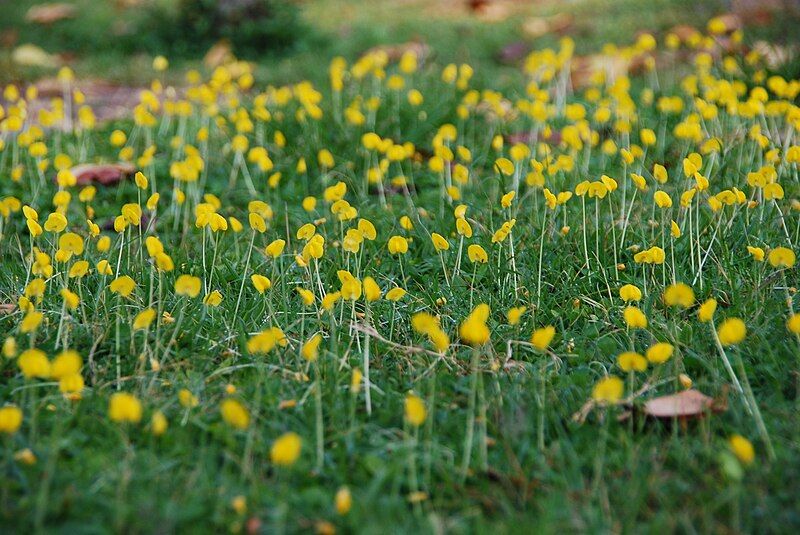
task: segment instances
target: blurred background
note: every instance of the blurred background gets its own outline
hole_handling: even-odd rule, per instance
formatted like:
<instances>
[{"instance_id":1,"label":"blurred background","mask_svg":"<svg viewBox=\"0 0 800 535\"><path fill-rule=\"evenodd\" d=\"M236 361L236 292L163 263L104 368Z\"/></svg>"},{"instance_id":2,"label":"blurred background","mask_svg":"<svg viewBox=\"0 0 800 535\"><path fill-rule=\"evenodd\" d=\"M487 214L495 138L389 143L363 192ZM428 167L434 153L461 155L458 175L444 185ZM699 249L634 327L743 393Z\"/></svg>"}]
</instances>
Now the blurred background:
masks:
<instances>
[{"instance_id":1,"label":"blurred background","mask_svg":"<svg viewBox=\"0 0 800 535\"><path fill-rule=\"evenodd\" d=\"M43 2L39 0L0 0L0 83L41 81L54 77L60 67L69 65L79 78L113 86L143 86L153 77L152 60L159 53L169 57L168 81L179 84L187 68L211 68L233 55L257 63L256 78L259 83L287 83L305 79L318 83L326 79L328 62L338 54L351 61L373 47L419 47L438 63L467 62L476 67L476 77L490 80L499 89L514 83L519 64L530 50L552 45L565 35L574 38L578 55L598 53L604 43L630 44L640 32L649 32L660 38L670 32L686 32L689 27L702 28L710 17L724 14L744 30L749 45L762 47L781 61L787 77L797 78L798 32L800 25L800 0L317 0L71 0L63 2Z\"/></svg>"}]
</instances>

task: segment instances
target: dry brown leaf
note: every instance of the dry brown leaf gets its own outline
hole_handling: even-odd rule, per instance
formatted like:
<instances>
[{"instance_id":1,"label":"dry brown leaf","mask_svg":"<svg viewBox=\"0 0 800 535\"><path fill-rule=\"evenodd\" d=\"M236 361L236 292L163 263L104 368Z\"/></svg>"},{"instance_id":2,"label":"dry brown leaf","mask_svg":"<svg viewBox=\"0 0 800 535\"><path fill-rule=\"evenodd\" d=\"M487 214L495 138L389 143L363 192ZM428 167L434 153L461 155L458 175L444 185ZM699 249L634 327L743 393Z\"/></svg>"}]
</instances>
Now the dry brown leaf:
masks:
<instances>
[{"instance_id":1,"label":"dry brown leaf","mask_svg":"<svg viewBox=\"0 0 800 535\"><path fill-rule=\"evenodd\" d=\"M83 186L91 184L99 184L105 186L116 184L128 176L132 175L136 171L136 167L132 164L128 163L115 163L113 164L83 164L74 166L71 170L77 181L77 185Z\"/></svg>"},{"instance_id":2,"label":"dry brown leaf","mask_svg":"<svg viewBox=\"0 0 800 535\"><path fill-rule=\"evenodd\" d=\"M13 313L16 309L16 304L12 303L0 303L0 314L9 314Z\"/></svg>"},{"instance_id":3,"label":"dry brown leaf","mask_svg":"<svg viewBox=\"0 0 800 535\"><path fill-rule=\"evenodd\" d=\"M671 33L677 36L681 41L685 42L689 40L699 33L697 29L691 26L687 25L677 25L670 29L667 33Z\"/></svg>"},{"instance_id":4,"label":"dry brown leaf","mask_svg":"<svg viewBox=\"0 0 800 535\"><path fill-rule=\"evenodd\" d=\"M205 66L211 69L215 68L229 62L234 58L230 44L227 40L223 39L214 44L207 52L203 60Z\"/></svg>"},{"instance_id":5,"label":"dry brown leaf","mask_svg":"<svg viewBox=\"0 0 800 535\"><path fill-rule=\"evenodd\" d=\"M391 45L382 45L370 48L366 51L364 55L382 52L386 54L390 62L399 61L405 52L413 52L421 60L427 57L430 52L430 47L424 43L416 41L409 41L409 42Z\"/></svg>"},{"instance_id":6,"label":"dry brown leaf","mask_svg":"<svg viewBox=\"0 0 800 535\"><path fill-rule=\"evenodd\" d=\"M685 418L702 417L709 412L716 412L721 408L715 403L714 399L694 389L682 391L676 394L661 396L648 400L644 406L644 413L655 418Z\"/></svg>"},{"instance_id":7,"label":"dry brown leaf","mask_svg":"<svg viewBox=\"0 0 800 535\"><path fill-rule=\"evenodd\" d=\"M533 39L541 37L550 33L562 33L569 29L573 24L574 20L573 16L567 13L560 13L551 17L531 17L525 20L522 25L522 29L526 37Z\"/></svg>"},{"instance_id":8,"label":"dry brown leaf","mask_svg":"<svg viewBox=\"0 0 800 535\"><path fill-rule=\"evenodd\" d=\"M593 74L599 71L604 71L607 83L612 83L619 77L627 74L630 67L631 61L617 56L611 56L603 54L597 54L595 55L575 57L572 61L571 70L571 80L573 88L578 89L586 86L590 81Z\"/></svg>"},{"instance_id":9,"label":"dry brown leaf","mask_svg":"<svg viewBox=\"0 0 800 535\"><path fill-rule=\"evenodd\" d=\"M12 61L16 64L25 67L50 68L54 68L58 66L58 60L56 56L48 53L38 46L29 43L20 45L14 49L11 55Z\"/></svg>"},{"instance_id":10,"label":"dry brown leaf","mask_svg":"<svg viewBox=\"0 0 800 535\"><path fill-rule=\"evenodd\" d=\"M540 141L544 142L550 145L560 145L562 137L560 130L551 130L549 136L545 137L540 134L535 135L530 131L513 132L505 135L506 142L512 145L519 143L530 145Z\"/></svg>"},{"instance_id":11,"label":"dry brown leaf","mask_svg":"<svg viewBox=\"0 0 800 535\"><path fill-rule=\"evenodd\" d=\"M519 62L529 54L531 49L531 45L524 41L515 41L504 46L498 53L498 60L503 63L507 64L511 64Z\"/></svg>"},{"instance_id":12,"label":"dry brown leaf","mask_svg":"<svg viewBox=\"0 0 800 535\"><path fill-rule=\"evenodd\" d=\"M25 15L25 21L39 24L48 25L63 20L73 18L76 12L75 5L68 3L53 3L49 4L43 4L32 6Z\"/></svg>"},{"instance_id":13,"label":"dry brown leaf","mask_svg":"<svg viewBox=\"0 0 800 535\"><path fill-rule=\"evenodd\" d=\"M731 5L733 13L740 17L744 24L751 26L765 26L771 24L775 16L789 9L789 3L782 0L734 0Z\"/></svg>"}]
</instances>

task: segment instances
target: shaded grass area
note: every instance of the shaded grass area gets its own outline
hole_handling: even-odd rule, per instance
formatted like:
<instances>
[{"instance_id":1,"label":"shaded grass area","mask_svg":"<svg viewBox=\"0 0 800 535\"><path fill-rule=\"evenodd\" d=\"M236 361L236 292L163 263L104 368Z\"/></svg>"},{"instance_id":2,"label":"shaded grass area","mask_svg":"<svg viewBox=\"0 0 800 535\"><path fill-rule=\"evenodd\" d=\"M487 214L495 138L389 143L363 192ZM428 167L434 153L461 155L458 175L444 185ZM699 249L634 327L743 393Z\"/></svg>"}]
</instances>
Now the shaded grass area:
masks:
<instances>
[{"instance_id":1,"label":"shaded grass area","mask_svg":"<svg viewBox=\"0 0 800 535\"><path fill-rule=\"evenodd\" d=\"M510 2L500 4L507 13L497 22L478 16L465 7L466 3L453 0L433 1L386 1L310 0L299 4L302 18L295 41L288 50L264 50L262 55L249 57L258 63L257 78L264 83L282 83L302 79L319 82L325 79L329 59L338 54L351 61L373 46L417 40L429 44L439 63L466 62L477 66L478 76L493 80L495 87L506 87L518 79L517 69L497 61L502 49L510 43L524 43L523 47L553 46L561 36L552 34L535 39L528 38L521 26L527 17L549 17L559 13L569 13L575 20L565 33L575 38L579 54L597 50L604 43L630 44L640 30L661 33L677 24L703 25L705 20L725 9L720 1L658 0L647 2L594 0ZM81 77L95 76L132 84L145 84L151 75L150 62L163 35L170 28L149 24L140 7L125 9L108 0L77 0L78 17L45 27L23 21L29 6L40 4L35 0L20 0L4 7L0 31L17 30L17 43L35 43L51 53L66 52L70 63ZM19 69L9 62L8 49L0 53L5 80L26 79L49 73L41 70ZM172 56L173 78L178 83L183 70L202 66L197 57ZM781 27L766 32L772 36L789 36Z\"/></svg>"}]
</instances>

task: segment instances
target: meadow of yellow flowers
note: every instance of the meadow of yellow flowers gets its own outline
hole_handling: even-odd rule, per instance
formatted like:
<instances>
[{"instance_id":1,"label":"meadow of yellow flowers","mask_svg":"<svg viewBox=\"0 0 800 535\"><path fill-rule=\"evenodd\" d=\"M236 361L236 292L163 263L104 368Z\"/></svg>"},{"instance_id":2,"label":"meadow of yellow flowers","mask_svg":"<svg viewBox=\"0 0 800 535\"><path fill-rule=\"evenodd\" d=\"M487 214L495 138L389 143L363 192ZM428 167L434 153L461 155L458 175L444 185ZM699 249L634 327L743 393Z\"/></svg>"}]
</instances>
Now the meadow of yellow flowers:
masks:
<instances>
[{"instance_id":1,"label":"meadow of yellow flowers","mask_svg":"<svg viewBox=\"0 0 800 535\"><path fill-rule=\"evenodd\" d=\"M796 314L795 248L800 236L798 82L773 74L721 18L700 32L638 37L631 46L604 48L605 58L579 87L570 76L574 43L565 37L557 48L532 52L524 64L525 85L505 94L473 85L470 65L437 65L411 48L396 58L378 49L351 63L335 57L325 86L256 87L250 64L234 61L205 74L191 70L182 89L162 82L168 59L155 58L153 82L127 120L100 126L66 68L58 74L63 95L34 111L35 87L6 86L0 111L0 284L2 337L0 531L143 532L528 531L791 531L799 526L796 491L800 480L800 315ZM131 174L119 182L93 180L105 168ZM682 67L662 73L657 57L681 57ZM608 67L621 61L641 66L635 76Z\"/></svg>"}]
</instances>

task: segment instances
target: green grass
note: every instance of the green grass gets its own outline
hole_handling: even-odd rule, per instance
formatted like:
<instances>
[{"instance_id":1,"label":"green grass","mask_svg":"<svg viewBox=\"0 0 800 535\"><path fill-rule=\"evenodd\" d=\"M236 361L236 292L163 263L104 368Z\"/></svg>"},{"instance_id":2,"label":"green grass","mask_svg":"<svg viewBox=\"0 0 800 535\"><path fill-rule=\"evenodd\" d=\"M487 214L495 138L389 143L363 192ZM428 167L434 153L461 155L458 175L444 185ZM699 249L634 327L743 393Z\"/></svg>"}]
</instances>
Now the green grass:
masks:
<instances>
[{"instance_id":1,"label":"green grass","mask_svg":"<svg viewBox=\"0 0 800 535\"><path fill-rule=\"evenodd\" d=\"M283 83L303 79L319 82L326 78L327 60L335 54L353 60L371 47L417 40L429 44L438 62L467 62L481 66L478 75L492 81L495 87L509 87L519 82L518 69L498 62L500 51L509 43L524 42L531 47L553 46L561 36L552 33L533 40L525 36L521 23L528 17L549 17L558 13L569 13L575 20L566 33L576 39L578 52L582 54L597 51L605 42L628 44L639 31L662 34L677 24L694 25L724 11L724 3L714 0L698 3L685 0L660 0L644 3L632 1L578 0L567 3L547 0L515 4L505 19L493 22L474 16L457 1L393 1L355 2L344 0L312 0L301 3L302 27L298 28L297 40L290 50L277 52L266 47L262 56L251 58L258 64L257 78L264 83ZM79 15L76 19L58 22L50 28L24 22L24 16L30 6L40 3L35 0L22 0L5 7L0 30L18 29L18 43L35 43L51 53L71 52L74 57L70 63L82 77L95 76L132 84L148 83L153 41L164 40L162 35L148 36L147 32L162 31L147 24L142 7L123 9L108 1L78 0ZM791 28L797 17L790 13L765 28L756 28L758 34L771 41L791 41ZM21 69L10 62L6 50L2 80L19 80L48 73ZM197 58L180 55L171 58L176 83L185 69L201 66ZM97 27L110 29L104 33L95 31Z\"/></svg>"},{"instance_id":2,"label":"green grass","mask_svg":"<svg viewBox=\"0 0 800 535\"><path fill-rule=\"evenodd\" d=\"M798 165L781 160L777 175L786 197L776 203L709 210L708 197L735 186L759 200L763 192L746 184L747 173L763 166L766 149L797 144L783 117L718 116L704 125L725 141L721 155L703 157L711 189L698 194L694 232L677 200L695 182L682 174L682 159L699 145L675 138L672 128L691 111L691 99L681 116L665 116L641 97L653 78L636 78L631 95L637 104L638 128L654 128L660 144L630 166L596 148L574 153L575 169L547 176L545 185L556 193L608 174L621 186L601 201L586 199L586 218L578 196L549 213L540 189L523 186L509 211L499 203L513 181L492 169L496 158L510 153L491 148L492 136L540 128L522 117L499 120L474 112L466 122L455 111L465 93L440 82L440 67L451 61L476 63L475 89L507 86L510 101L525 98L520 70L492 66L489 51L507 41L498 29L455 19L444 29L423 10L346 10L341 2L310 3L306 16L319 20L330 11L352 18L354 36L373 23L373 34L326 49L324 68L316 50L298 51L265 76L327 78L327 57L428 31L437 58L406 81L426 95L418 110L380 84L347 82L343 104L379 93L383 100L372 124L358 128L345 122L327 85L321 85L323 120L297 120L298 102L269 106L273 118L247 139L266 148L282 178L274 190L251 163L257 194L249 193L241 170L230 188L232 122L211 128L201 183L178 184L187 194L185 205L176 204L168 167L179 158L169 144L182 127L161 115L150 133L158 148L153 162L143 168L151 183L143 192L130 181L97 190L93 219L102 226L115 219L124 203L143 203L153 190L162 194L154 223L109 235L112 249L101 253L85 229L86 207L72 186L68 228L86 239L85 261L109 260L116 273L133 276L138 286L128 300L113 294L96 270L80 280L64 276L76 259L55 266L39 309L45 320L34 335L21 332L22 311L0 315L0 328L23 349L36 346L53 358L63 341L82 356L85 387L80 401L66 400L53 380L23 378L16 359L1 357L0 401L19 405L25 417L19 432L1 436L0 525L15 532L202 532L243 531L284 532L308 532L329 521L341 532L794 532L800 526L796 490L800 475L798 404L798 339L786 331L788 289L796 310L797 268L782 271L754 261L745 248L796 245L800 228ZM696 311L665 308L661 292L673 279L692 284L698 303L713 296L719 303L714 323L736 316L747 322L747 339L727 351L740 378L748 377L776 453L772 459L740 394L732 389L707 324L698 323ZM350 391L352 371L363 366L365 336L351 331L351 323L365 323L366 302L338 303L332 313L303 306L294 288L339 290L338 269L373 277L384 291L399 285L409 292L398 304L382 299L370 304L372 324L383 340L371 339L372 415L365 411L364 391ZM442 176L427 167L437 129L448 121L458 127L458 143L472 150L471 180L461 191L475 235L466 241L462 272L453 271L458 247L452 200L442 193ZM616 364L616 355L632 348L642 353L656 340L675 345L673 359L635 376L635 387L653 386L632 402L632 417L618 421L628 406L595 407L583 423L572 418L591 398L593 385L608 374L628 379ZM53 171L39 178L32 157L6 132L0 159L0 193L35 207L42 225L53 208ZM146 129L125 120L78 134L48 131L44 138L50 159L62 151L77 161L117 160L108 134L120 127L138 156L145 148ZM368 131L415 144L419 157L392 164L386 181L402 173L410 180L410 194L391 189L384 209L377 187L364 188L365 156L360 136ZM29 281L31 237L21 212L3 218L0 236L0 303L16 303ZM647 419L641 412L646 399L680 390L678 373L689 374L698 390L728 402L726 411L687 421ZM341 180L348 184L347 201L377 226L378 239L349 256L338 242L356 220L340 225L322 198L324 188ZM586 53L614 26L624 32L686 15L636 11L633 2L598 19L599 34L578 45ZM472 366L473 351L459 340L459 325L478 302L490 304L491 342L478 349L478 368ZM299 348L315 331L324 335L319 359L325 455L318 471L314 367L299 357ZM193 209L204 192L220 197L219 213L244 222L242 233L195 228ZM437 315L452 344L441 358L418 350L432 345L411 327L410 317L421 310ZM643 288L648 289L639 305L650 321L646 330L627 331L617 290L627 282ZM326 238L324 257L307 271L294 261L304 244L295 235L301 224L320 219L316 230ZM109 397L119 389L136 395L144 405L141 423L122 424L108 419ZM194 274L225 296L219 308L174 293L178 274ZM270 462L270 447L287 430L303 437L302 454L291 468ZM247 351L249 336L274 324L284 329L290 345L260 356ZM218 411L230 384L252 416L248 430L233 430ZM630 172L642 172L650 185L633 203L625 242L620 248L622 194L631 203ZM158 235L176 268L160 275L154 271L142 238ZM425 400L429 418L416 432L404 420L404 398L411 389ZM275 212L264 235L248 228L248 201L266 200ZM755 444L755 462L746 468L730 456L727 439L738 432ZM132 332L131 319L148 305L169 312L174 322L158 321L146 332ZM554 325L557 335L546 352L517 344L543 325ZM648 269L635 263L633 249L664 245L666 264ZM469 474L461 475L472 395L478 411ZM353 508L345 517L336 514L333 495L345 484L353 492ZM431 231L448 237L447 280L431 243ZM198 147L197 129L209 119L196 104L183 137ZM413 239L402 260L388 254L387 240L395 234ZM78 310L64 312L59 290L66 285L83 296ZM466 243L484 246L491 260L475 267L466 259ZM492 233L512 215L517 221L510 240L493 245ZM675 204L661 216L652 205L656 189L668 191ZM170 420L165 435L152 436L149 420L158 409ZM261 296L249 283L252 272L269 276L274 286ZM264 257L264 246L279 237L288 243L277 261ZM765 150L744 134L755 123L770 137ZM655 162L666 164L671 180L659 186L649 173ZM32 243L54 257L56 235L46 232ZM508 326L504 312L519 305L529 308L518 326ZM317 152L330 149L337 165L325 171L317 164ZM625 147L624 137L592 121L591 129ZM200 400L196 408L183 408L177 398L187 388ZM669 72L656 95L681 93ZM598 2L576 4L582 21L598 12ZM679 221L684 235L673 241L663 221ZM27 447L38 459L30 466L12 457ZM558 113L547 122L560 131L573 122ZM246 496L247 512L239 515L230 504L235 496ZM299 206L307 194L320 199L312 214ZM12 163L26 165L20 182L10 181ZM595 106L580 92L568 97L594 112ZM709 254L701 274L696 265L697 246ZM407 499L416 488L428 494L417 506ZM271 141L277 129L289 140L282 149ZM307 175L295 170L299 157L309 162ZM402 215L412 218L413 231L400 228ZM244 94L241 103L252 112L252 94ZM458 28L476 32L474 41L464 39ZM243 278L243 302L234 313ZM224 118L232 111L221 99ZM571 152L554 144L556 155Z\"/></svg>"}]
</instances>

